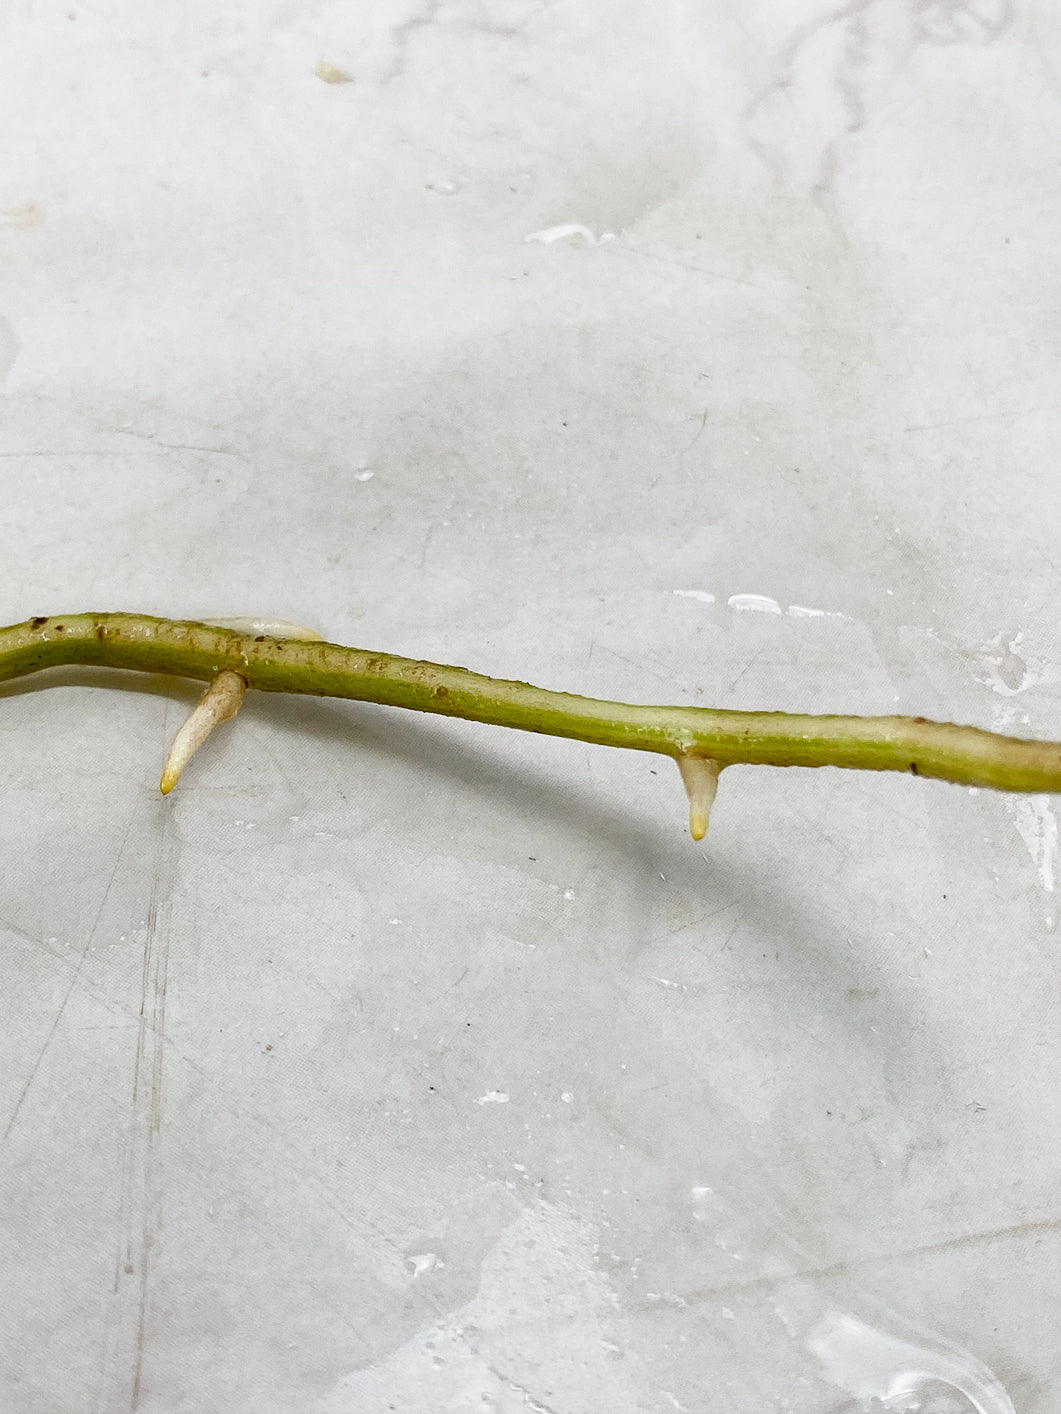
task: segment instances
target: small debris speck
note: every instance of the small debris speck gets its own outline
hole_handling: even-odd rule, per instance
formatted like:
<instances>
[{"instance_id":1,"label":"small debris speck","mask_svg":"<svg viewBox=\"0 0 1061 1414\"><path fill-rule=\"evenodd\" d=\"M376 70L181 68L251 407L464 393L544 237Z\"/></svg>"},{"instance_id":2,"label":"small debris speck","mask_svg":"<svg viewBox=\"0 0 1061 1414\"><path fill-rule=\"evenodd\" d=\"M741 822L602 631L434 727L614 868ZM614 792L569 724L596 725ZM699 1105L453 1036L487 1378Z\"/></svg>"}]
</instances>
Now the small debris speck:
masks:
<instances>
[{"instance_id":1,"label":"small debris speck","mask_svg":"<svg viewBox=\"0 0 1061 1414\"><path fill-rule=\"evenodd\" d=\"M353 82L353 77L341 69L321 59L316 66L314 72L317 77L326 83L336 85L347 84Z\"/></svg>"}]
</instances>

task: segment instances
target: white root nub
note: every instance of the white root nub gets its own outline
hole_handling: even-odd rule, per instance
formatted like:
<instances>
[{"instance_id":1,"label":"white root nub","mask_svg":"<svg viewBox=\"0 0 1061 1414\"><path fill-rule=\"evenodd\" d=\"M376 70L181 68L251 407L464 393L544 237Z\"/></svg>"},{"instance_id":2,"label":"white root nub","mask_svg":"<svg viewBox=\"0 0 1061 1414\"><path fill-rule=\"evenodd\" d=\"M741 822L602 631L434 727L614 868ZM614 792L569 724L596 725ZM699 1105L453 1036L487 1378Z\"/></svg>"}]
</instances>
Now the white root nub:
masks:
<instances>
[{"instance_id":1,"label":"white root nub","mask_svg":"<svg viewBox=\"0 0 1061 1414\"><path fill-rule=\"evenodd\" d=\"M247 634L252 634L281 639L307 641L324 641L322 635L315 630L291 621L276 619L262 619L249 616L238 616L231 618L202 620L209 626L227 629Z\"/></svg>"},{"instance_id":2,"label":"white root nub","mask_svg":"<svg viewBox=\"0 0 1061 1414\"><path fill-rule=\"evenodd\" d=\"M694 841L702 840L707 833L711 810L715 797L722 765L714 759L685 752L677 756L677 765L690 802L690 832Z\"/></svg>"},{"instance_id":3,"label":"white root nub","mask_svg":"<svg viewBox=\"0 0 1061 1414\"><path fill-rule=\"evenodd\" d=\"M237 672L225 669L212 681L175 737L163 771L160 786L164 796L173 789L190 759L217 726L235 716L241 707L247 687L246 681Z\"/></svg>"}]
</instances>

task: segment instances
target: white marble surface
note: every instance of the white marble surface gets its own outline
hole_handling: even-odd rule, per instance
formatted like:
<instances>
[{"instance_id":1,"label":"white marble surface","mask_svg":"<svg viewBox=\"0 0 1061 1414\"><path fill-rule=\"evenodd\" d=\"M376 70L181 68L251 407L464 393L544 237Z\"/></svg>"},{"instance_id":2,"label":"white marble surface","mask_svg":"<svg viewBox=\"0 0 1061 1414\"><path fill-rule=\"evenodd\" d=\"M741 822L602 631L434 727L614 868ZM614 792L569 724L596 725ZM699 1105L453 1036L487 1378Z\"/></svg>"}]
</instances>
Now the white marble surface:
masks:
<instances>
[{"instance_id":1,"label":"white marble surface","mask_svg":"<svg viewBox=\"0 0 1061 1414\"><path fill-rule=\"evenodd\" d=\"M678 775L651 758L349 704L255 697L162 801L157 771L196 686L69 673L5 690L0 707L0 954L5 1000L0 1166L0 1407L15 1414L602 1414L831 1414L862 1409L1051 1413L1061 1397L1061 1008L1055 805L896 777L737 768L726 774L708 841L690 843ZM380 0L367 4L11 0L0 18L1 472L0 619L115 607L189 618L257 613L308 622L330 637L604 696L813 710L906 711L1061 737L1058 514L1061 21L1047 0L657 0Z\"/></svg>"}]
</instances>

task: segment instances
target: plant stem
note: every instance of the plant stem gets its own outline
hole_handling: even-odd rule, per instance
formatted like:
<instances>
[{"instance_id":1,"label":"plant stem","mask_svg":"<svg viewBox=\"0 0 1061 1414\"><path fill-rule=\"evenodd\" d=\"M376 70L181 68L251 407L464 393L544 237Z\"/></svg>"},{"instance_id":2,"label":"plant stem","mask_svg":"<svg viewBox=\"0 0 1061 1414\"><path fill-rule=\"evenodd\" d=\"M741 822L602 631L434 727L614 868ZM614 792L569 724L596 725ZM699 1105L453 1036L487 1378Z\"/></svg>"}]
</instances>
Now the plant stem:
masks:
<instances>
[{"instance_id":1,"label":"plant stem","mask_svg":"<svg viewBox=\"0 0 1061 1414\"><path fill-rule=\"evenodd\" d=\"M252 689L355 699L681 758L684 754L708 758L724 767L735 763L902 771L974 786L1024 792L1061 792L1061 743L1016 739L975 728L900 716L861 717L738 711L676 706L643 706L603 701L488 677L464 669L317 641L274 637L191 622L120 613L87 613L38 618L0 630L0 680L17 678L55 665L82 664L161 673L209 681L225 670L236 672Z\"/></svg>"}]
</instances>

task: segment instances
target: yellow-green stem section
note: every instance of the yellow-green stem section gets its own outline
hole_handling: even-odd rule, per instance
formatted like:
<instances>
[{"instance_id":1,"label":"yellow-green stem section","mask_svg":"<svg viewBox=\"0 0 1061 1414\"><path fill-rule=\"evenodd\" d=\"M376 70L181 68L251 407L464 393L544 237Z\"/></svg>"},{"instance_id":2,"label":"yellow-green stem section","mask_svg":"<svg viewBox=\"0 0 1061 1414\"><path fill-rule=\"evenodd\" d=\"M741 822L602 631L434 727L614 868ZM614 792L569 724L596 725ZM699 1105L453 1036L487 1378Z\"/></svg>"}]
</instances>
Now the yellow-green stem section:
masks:
<instances>
[{"instance_id":1,"label":"yellow-green stem section","mask_svg":"<svg viewBox=\"0 0 1061 1414\"><path fill-rule=\"evenodd\" d=\"M599 700L484 676L461 668L314 641L257 636L198 623L122 613L87 613L37 618L0 630L0 681L59 665L81 664L160 673L210 681L223 669L235 670L253 689L354 699L675 757L690 752L712 758L723 766L739 763L902 771L968 785L1023 792L1061 792L1061 743L1016 739L975 728L900 716L862 717L738 711L676 706L643 706Z\"/></svg>"}]
</instances>

